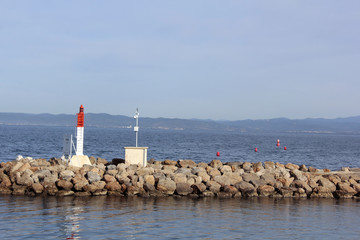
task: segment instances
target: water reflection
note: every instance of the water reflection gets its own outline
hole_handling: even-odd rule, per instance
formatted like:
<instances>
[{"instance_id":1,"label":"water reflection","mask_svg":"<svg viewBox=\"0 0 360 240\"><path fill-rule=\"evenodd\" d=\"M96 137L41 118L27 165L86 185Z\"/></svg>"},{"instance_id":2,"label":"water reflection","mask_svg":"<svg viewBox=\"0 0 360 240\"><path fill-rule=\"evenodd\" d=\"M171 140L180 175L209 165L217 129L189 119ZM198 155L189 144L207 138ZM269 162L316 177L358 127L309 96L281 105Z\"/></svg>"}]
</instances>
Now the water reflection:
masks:
<instances>
[{"instance_id":1,"label":"water reflection","mask_svg":"<svg viewBox=\"0 0 360 240\"><path fill-rule=\"evenodd\" d=\"M300 238L323 239L329 237L355 239L360 233L356 220L360 213L360 202L355 200L317 199L275 199L265 198L243 199L221 199L211 198L195 199L171 197L167 198L126 198L101 196L97 197L38 197L0 196L0 238L22 239L31 235L32 238L81 239L108 239L129 238L133 239L154 238L172 238L177 239L196 238L203 239L265 238L271 239L286 238Z\"/></svg>"}]
</instances>

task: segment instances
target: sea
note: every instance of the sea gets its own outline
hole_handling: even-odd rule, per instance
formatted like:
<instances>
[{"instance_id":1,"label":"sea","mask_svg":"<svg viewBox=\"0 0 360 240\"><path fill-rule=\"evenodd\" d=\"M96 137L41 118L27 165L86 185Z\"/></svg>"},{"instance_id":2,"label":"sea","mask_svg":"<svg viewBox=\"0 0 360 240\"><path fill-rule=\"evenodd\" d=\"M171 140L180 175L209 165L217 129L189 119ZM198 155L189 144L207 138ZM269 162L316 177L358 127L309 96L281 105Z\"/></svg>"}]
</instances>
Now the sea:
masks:
<instances>
[{"instance_id":1,"label":"sea","mask_svg":"<svg viewBox=\"0 0 360 240\"><path fill-rule=\"evenodd\" d=\"M269 198L231 199L206 198L194 199L183 197L149 198L101 196L91 197L38 197L0 195L0 239L359 239L360 233L359 219L360 213L360 201L356 199L276 199ZM148 147L148 158L160 161L167 159L175 160L186 159L208 163L214 159L219 159L223 162L260 162L269 161L310 166L321 169L339 170L343 167L360 168L360 134L310 133L253 133L151 129L139 129L139 146ZM49 159L53 157L62 157L64 136L70 134L75 135L75 127L37 126L24 126L0 125L0 162L13 161L18 156ZM84 142L84 155L104 158L110 161L114 158L124 158L124 147L135 146L135 132L130 128L105 128L85 127ZM276 146L277 140L281 141L280 146Z\"/></svg>"}]
</instances>

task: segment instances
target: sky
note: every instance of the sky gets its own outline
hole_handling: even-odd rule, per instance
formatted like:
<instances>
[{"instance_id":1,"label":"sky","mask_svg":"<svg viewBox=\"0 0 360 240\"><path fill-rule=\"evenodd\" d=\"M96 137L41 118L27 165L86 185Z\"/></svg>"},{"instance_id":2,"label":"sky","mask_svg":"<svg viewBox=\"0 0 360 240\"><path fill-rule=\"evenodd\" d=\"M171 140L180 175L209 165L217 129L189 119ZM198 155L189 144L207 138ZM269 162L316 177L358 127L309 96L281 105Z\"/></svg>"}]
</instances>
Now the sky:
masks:
<instances>
[{"instance_id":1,"label":"sky","mask_svg":"<svg viewBox=\"0 0 360 240\"><path fill-rule=\"evenodd\" d=\"M82 0L72 1L25 0L13 1L0 0L0 112L75 114L83 103L85 112L132 116L139 107L140 117L192 118L222 120L265 119L284 117L292 119L313 118L334 118L360 115L359 103L360 99L360 0L339 0L248 0L191 0L171 1L167 0L107 1Z\"/></svg>"}]
</instances>

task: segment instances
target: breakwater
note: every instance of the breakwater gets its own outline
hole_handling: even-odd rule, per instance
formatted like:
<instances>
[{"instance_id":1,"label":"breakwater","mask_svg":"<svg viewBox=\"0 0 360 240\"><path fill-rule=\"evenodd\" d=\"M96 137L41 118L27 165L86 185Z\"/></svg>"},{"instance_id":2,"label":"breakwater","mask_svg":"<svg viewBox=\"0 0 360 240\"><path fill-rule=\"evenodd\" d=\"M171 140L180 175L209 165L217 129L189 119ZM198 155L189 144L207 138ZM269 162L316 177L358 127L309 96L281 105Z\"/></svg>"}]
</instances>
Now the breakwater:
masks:
<instances>
[{"instance_id":1,"label":"breakwater","mask_svg":"<svg viewBox=\"0 0 360 240\"><path fill-rule=\"evenodd\" d=\"M26 195L33 196L37 195L66 196L91 196L107 195L153 197L174 196L231 198L252 197L321 198L360 198L360 170L344 168L340 171L331 171L327 169L318 169L290 163L284 164L269 162L228 162L224 163L219 160L213 160L209 163L196 163L191 160L166 160L162 161L150 160L146 167L127 164L120 159L114 159L110 162L101 158L90 157L91 165L86 165L81 168L69 166L60 159L53 158L49 160L18 157L16 161L4 162L0 164L0 194Z\"/></svg>"}]
</instances>

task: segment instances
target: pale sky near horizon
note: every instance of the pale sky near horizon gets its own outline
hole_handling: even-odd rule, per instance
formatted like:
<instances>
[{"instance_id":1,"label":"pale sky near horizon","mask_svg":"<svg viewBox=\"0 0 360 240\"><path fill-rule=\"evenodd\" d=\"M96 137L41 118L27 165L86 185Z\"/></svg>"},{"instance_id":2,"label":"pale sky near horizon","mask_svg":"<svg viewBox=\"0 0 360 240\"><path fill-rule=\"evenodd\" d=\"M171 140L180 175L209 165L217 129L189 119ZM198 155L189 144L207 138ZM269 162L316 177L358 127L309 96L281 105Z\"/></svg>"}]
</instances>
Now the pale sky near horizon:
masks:
<instances>
[{"instance_id":1,"label":"pale sky near horizon","mask_svg":"<svg viewBox=\"0 0 360 240\"><path fill-rule=\"evenodd\" d=\"M313 117L333 118L359 115L360 89L359 68L360 58L360 0L341 1L331 0L281 0L246 1L236 0L216 1L212 0L180 1L89 1L82 0L76 1L6 1L0 0L0 112L51 113L57 114L62 113L75 114L83 103L86 112L132 116L138 106L141 117L195 118L220 120L265 119L281 117L295 119Z\"/></svg>"}]
</instances>

